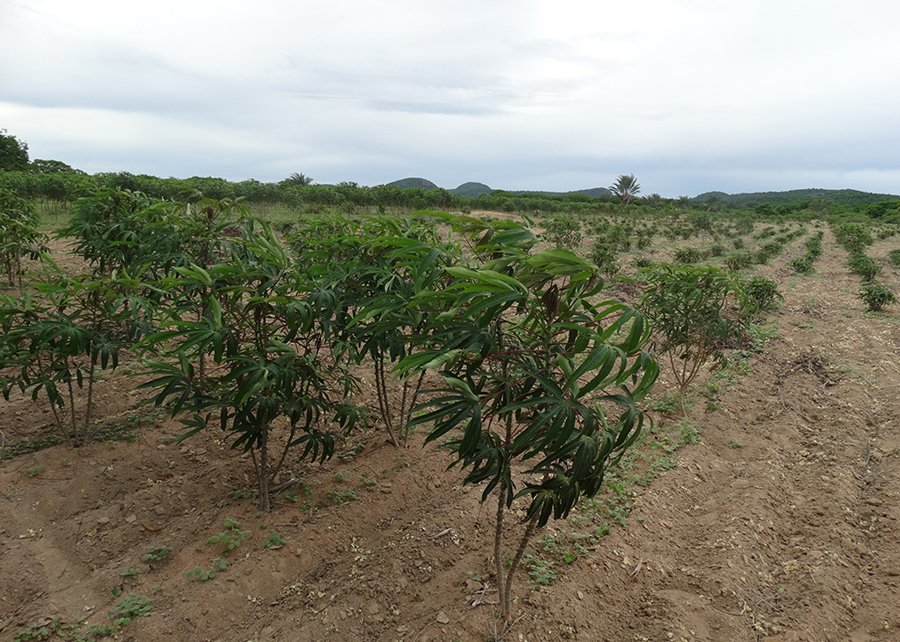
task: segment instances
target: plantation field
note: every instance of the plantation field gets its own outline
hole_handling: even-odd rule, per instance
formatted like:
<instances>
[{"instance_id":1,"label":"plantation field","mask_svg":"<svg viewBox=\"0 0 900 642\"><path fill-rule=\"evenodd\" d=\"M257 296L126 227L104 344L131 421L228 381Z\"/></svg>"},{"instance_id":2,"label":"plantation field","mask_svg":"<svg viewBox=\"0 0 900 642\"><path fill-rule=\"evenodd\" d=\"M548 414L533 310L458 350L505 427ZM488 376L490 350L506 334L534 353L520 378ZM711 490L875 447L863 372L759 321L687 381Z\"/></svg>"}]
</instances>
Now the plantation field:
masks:
<instances>
[{"instance_id":1,"label":"plantation field","mask_svg":"<svg viewBox=\"0 0 900 642\"><path fill-rule=\"evenodd\" d=\"M648 416L642 436L611 472L596 498L580 501L566 520L551 520L530 542L514 585L513 624L508 631L498 617L493 551L496 503L480 503L484 485L464 485L454 455L438 440L424 444L428 426L416 425L397 447L379 420L338 440L334 456L321 464L290 454L271 486L272 512L259 510L255 456L233 448L217 423L178 443L185 427L148 402L160 389L137 387L152 380L133 349L119 355L119 368L100 371L93 392L94 416L79 448L67 441L40 448L61 434L45 394L35 400L15 389L0 407L4 459L0 463L0 640L79 639L92 626L119 624L116 639L154 642L186 640L258 641L371 640L412 642L498 639L532 641L886 642L900 638L900 304L872 313L858 295L862 279L848 267L848 252L825 223L756 223L737 231L678 236L678 224L637 235L635 221L598 220L582 224L579 238L547 220L543 245L554 241L595 262L610 277L603 295L637 304L643 287L635 260L692 262L735 267L746 281L756 275L775 282L784 300L751 324L748 339L721 370L704 369L685 393L685 417L669 361L660 357L660 377L640 407ZM899 293L900 269L886 258L900 247L900 236L883 235L864 250L882 269L876 281ZM377 369L364 360L352 373L361 383L354 402L378 414ZM63 271L75 274L88 269L70 240L52 240L49 247ZM615 224L630 226L630 245L606 256L593 243ZM509 535L524 532L526 497L514 500L505 528ZM806 275L794 267L819 231L822 249ZM403 405L402 387L394 380L385 389L391 406ZM738 255L758 251L778 236L762 262L742 261ZM286 422L273 431L273 445L286 441ZM85 407L87 390L75 388L75 407ZM440 386L436 372L427 372L424 388ZM475 213L479 217L516 218L502 213Z\"/></svg>"}]
</instances>

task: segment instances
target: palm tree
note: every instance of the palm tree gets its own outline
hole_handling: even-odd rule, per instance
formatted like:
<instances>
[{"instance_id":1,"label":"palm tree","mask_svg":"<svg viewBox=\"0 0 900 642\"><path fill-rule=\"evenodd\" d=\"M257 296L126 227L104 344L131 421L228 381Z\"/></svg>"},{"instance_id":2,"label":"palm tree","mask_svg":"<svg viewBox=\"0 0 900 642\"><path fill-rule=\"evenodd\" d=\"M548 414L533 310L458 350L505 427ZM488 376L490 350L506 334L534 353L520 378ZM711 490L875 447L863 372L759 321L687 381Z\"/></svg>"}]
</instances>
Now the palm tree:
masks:
<instances>
[{"instance_id":1,"label":"palm tree","mask_svg":"<svg viewBox=\"0 0 900 642\"><path fill-rule=\"evenodd\" d=\"M307 186L312 184L313 180L311 177L308 177L301 173L293 173L287 178L285 182L289 183L290 185Z\"/></svg>"},{"instance_id":2,"label":"palm tree","mask_svg":"<svg viewBox=\"0 0 900 642\"><path fill-rule=\"evenodd\" d=\"M708 198L706 203L707 207L707 212L718 212L724 203L720 196L715 194L711 194Z\"/></svg>"},{"instance_id":3,"label":"palm tree","mask_svg":"<svg viewBox=\"0 0 900 642\"><path fill-rule=\"evenodd\" d=\"M620 175L615 183L609 187L610 192L619 197L622 203L627 205L632 202L633 198L640 192L640 186L637 182L633 174L629 175Z\"/></svg>"}]
</instances>

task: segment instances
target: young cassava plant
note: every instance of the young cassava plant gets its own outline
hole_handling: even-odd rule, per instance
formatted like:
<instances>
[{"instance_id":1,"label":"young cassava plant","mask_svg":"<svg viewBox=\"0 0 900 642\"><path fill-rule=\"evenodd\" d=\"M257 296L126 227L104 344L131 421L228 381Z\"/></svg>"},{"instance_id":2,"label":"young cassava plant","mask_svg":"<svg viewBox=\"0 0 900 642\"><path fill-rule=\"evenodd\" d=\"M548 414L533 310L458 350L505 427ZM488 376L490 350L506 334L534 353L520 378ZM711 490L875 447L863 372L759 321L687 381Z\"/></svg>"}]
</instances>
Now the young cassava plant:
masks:
<instances>
[{"instance_id":1,"label":"young cassava plant","mask_svg":"<svg viewBox=\"0 0 900 642\"><path fill-rule=\"evenodd\" d=\"M268 487L277 474L290 448L304 446L302 456L325 461L334 453L334 433L319 426L332 417L343 429L351 429L359 417L359 409L338 399L333 386L340 377L339 369L320 357L323 334L319 314L332 317L334 310L318 310L311 300L308 284L266 224L251 220L244 230L244 238L231 244L230 260L204 268L197 265L176 268L179 277L162 281L165 286L187 290L205 288L210 294L209 313L195 320L188 319L184 308L174 307L163 330L146 338L140 345L163 358L147 359L145 364L156 377L140 387L160 389L154 399L157 405L172 397L171 413L190 415L179 420L189 429L181 436L183 440L215 422L231 436L231 446L250 453L256 473L261 510L272 510ZM270 439L276 419L286 417L290 427L276 462L270 461ZM202 375L191 359L206 354L212 362Z\"/></svg>"},{"instance_id":2,"label":"young cassava plant","mask_svg":"<svg viewBox=\"0 0 900 642\"><path fill-rule=\"evenodd\" d=\"M683 415L688 415L684 405L684 392L696 377L702 366L711 361L715 364L722 364L725 358L724 349L743 340L746 321L744 316L752 307L744 293L740 281L728 271L713 267L660 264L644 271L643 278L649 283L638 306L653 325L654 343L659 354L666 355L679 388L679 400Z\"/></svg>"},{"instance_id":3,"label":"young cassava plant","mask_svg":"<svg viewBox=\"0 0 900 642\"><path fill-rule=\"evenodd\" d=\"M511 623L513 581L531 537L552 518L565 518L581 497L598 493L608 467L613 466L640 434L644 418L636 403L651 389L659 370L656 361L641 349L650 336L639 312L614 301L595 303L604 285L596 267L565 250L549 250L531 255L534 235L519 224L487 224L465 216L448 219L471 234L477 260L469 267L446 267L452 282L440 291L423 292L412 300L421 310L444 310L430 318L428 332L417 338L419 347L400 363L399 370L409 376L426 369L437 371L445 383L411 423L432 425L427 442L449 437L455 464L466 470L466 484L484 484L481 501L494 497L497 501L494 560L502 620ZM524 528L507 571L502 558L506 516L516 499L526 503Z\"/></svg>"}]
</instances>

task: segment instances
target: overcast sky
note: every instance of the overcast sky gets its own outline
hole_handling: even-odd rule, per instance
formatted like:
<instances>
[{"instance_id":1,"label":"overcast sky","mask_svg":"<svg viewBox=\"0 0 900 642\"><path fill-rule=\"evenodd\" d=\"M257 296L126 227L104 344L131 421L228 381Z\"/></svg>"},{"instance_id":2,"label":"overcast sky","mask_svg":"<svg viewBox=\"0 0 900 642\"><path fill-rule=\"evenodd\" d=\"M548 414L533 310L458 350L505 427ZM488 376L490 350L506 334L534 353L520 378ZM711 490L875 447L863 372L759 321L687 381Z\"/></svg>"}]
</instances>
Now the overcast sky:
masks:
<instances>
[{"instance_id":1,"label":"overcast sky","mask_svg":"<svg viewBox=\"0 0 900 642\"><path fill-rule=\"evenodd\" d=\"M201 1L0 0L0 126L28 143L31 158L58 159L88 172L125 171L168 177L208 176L276 181L300 171L322 184L349 181L371 186L417 175L449 188L474 180L498 189L571 190L610 185L619 174L635 173L644 194L691 195L718 189L729 193L817 187L900 194L900 3L895 0L453 0L307 0Z\"/></svg>"}]
</instances>

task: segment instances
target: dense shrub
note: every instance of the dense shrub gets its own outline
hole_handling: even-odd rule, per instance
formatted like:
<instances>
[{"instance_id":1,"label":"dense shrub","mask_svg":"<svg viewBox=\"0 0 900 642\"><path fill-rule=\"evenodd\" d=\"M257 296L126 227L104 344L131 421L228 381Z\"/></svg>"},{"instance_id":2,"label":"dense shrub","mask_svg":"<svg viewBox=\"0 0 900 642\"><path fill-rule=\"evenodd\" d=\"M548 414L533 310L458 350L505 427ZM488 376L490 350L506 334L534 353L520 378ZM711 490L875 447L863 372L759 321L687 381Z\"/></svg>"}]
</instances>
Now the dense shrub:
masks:
<instances>
[{"instance_id":1,"label":"dense shrub","mask_svg":"<svg viewBox=\"0 0 900 642\"><path fill-rule=\"evenodd\" d=\"M868 310L873 311L881 311L883 307L889 304L895 303L897 299L892 290L882 285L872 282L863 284L858 296L866 303Z\"/></svg>"},{"instance_id":2,"label":"dense shrub","mask_svg":"<svg viewBox=\"0 0 900 642\"><path fill-rule=\"evenodd\" d=\"M692 247L681 247L675 250L674 257L675 261L679 263L686 263L691 264L699 262L702 258L702 254L700 250Z\"/></svg>"},{"instance_id":3,"label":"dense shrub","mask_svg":"<svg viewBox=\"0 0 900 642\"><path fill-rule=\"evenodd\" d=\"M810 274L814 271L813 267L814 259L808 254L801 257L791 260L789 264L797 273L804 274Z\"/></svg>"},{"instance_id":4,"label":"dense shrub","mask_svg":"<svg viewBox=\"0 0 900 642\"><path fill-rule=\"evenodd\" d=\"M762 277L756 276L744 285L744 293L757 305L757 309L761 312L775 308L783 300L783 296L778 290L777 283Z\"/></svg>"},{"instance_id":5,"label":"dense shrub","mask_svg":"<svg viewBox=\"0 0 900 642\"><path fill-rule=\"evenodd\" d=\"M857 275L865 281L872 281L880 272L880 268L874 260L864 254L858 253L853 253L848 258L848 265L853 273Z\"/></svg>"}]
</instances>

